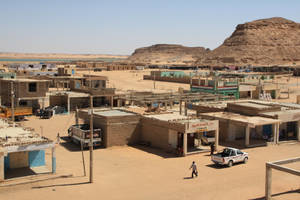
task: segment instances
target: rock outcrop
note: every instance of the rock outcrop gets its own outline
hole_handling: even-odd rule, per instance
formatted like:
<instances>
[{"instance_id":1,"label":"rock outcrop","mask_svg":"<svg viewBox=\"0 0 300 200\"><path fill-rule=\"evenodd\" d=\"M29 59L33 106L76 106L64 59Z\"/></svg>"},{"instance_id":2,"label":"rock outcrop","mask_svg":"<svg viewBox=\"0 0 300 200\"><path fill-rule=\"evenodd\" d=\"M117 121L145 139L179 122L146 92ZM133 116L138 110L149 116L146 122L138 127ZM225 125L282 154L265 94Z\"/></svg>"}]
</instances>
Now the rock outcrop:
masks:
<instances>
[{"instance_id":1,"label":"rock outcrop","mask_svg":"<svg viewBox=\"0 0 300 200\"><path fill-rule=\"evenodd\" d=\"M274 17L276 18L263 19L237 25L236 29L229 38L226 39L222 45L197 60L196 65L234 65L238 66L253 65L265 65L263 66L272 65L292 65L300 62L300 24L280 17Z\"/></svg>"},{"instance_id":2,"label":"rock outcrop","mask_svg":"<svg viewBox=\"0 0 300 200\"><path fill-rule=\"evenodd\" d=\"M129 62L147 64L157 64L161 65L168 64L177 64L188 65L193 63L197 60L205 55L210 50L203 47L186 47L181 45L169 44L158 44L147 47L136 49L134 52L128 59Z\"/></svg>"}]
</instances>

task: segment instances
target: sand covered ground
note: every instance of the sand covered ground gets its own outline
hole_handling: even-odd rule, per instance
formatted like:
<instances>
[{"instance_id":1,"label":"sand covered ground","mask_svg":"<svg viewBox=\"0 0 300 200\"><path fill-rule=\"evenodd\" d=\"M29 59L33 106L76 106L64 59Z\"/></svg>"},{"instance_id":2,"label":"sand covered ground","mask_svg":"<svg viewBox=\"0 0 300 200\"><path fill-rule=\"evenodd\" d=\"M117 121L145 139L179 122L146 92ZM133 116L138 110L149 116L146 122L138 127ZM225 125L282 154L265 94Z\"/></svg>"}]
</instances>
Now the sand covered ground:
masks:
<instances>
[{"instance_id":1,"label":"sand covered ground","mask_svg":"<svg viewBox=\"0 0 300 200\"><path fill-rule=\"evenodd\" d=\"M137 91L141 91L164 92L177 92L179 87L180 87L187 90L189 89L189 84L174 83L157 81L147 80L143 80L143 76L146 75L150 75L150 71L154 71L153 70L147 69L148 70L144 70L138 71L140 70L128 71L108 71L96 72L92 72L93 75L97 75L106 76L108 77L108 83L107 87L109 87L116 88L116 92ZM85 74L89 74L89 72L87 71L82 71L78 73Z\"/></svg>"},{"instance_id":2,"label":"sand covered ground","mask_svg":"<svg viewBox=\"0 0 300 200\"><path fill-rule=\"evenodd\" d=\"M57 176L73 174L72 178L60 178L49 180L53 175L49 175L33 178L27 178L17 181L4 183L13 186L6 186L0 185L0 199L11 200L20 199L24 200L41 199L47 200L58 199L70 199L75 200L92 198L97 199L112 199L116 200L123 199L160 199L179 200L186 199L190 200L207 199L215 200L236 199L260 199L264 196L265 162L300 156L300 143L244 149L250 156L249 163L236 165L231 168L223 168L215 167L210 160L208 153L193 155L186 157L174 157L157 149L125 146L105 149L95 149L94 154L94 184L87 184L88 176L83 177L83 170L81 152L79 147L62 139L56 148L57 160ZM57 115L48 120L38 118L34 116L28 118L22 124L34 128L37 133L55 140L58 132L61 137L67 136L67 130L69 126L75 123L75 117L73 113L69 115ZM300 198L299 187L299 177L279 172L273 172L273 194L279 194L273 199L294 200ZM190 179L191 172L189 168L192 161L197 161L199 177L195 179ZM88 167L89 150L84 151L87 173ZM51 153L47 151L47 162L51 165L50 159ZM299 170L300 164L295 162L292 167ZM43 181L33 181L38 179ZM289 193L287 192L297 190Z\"/></svg>"}]
</instances>

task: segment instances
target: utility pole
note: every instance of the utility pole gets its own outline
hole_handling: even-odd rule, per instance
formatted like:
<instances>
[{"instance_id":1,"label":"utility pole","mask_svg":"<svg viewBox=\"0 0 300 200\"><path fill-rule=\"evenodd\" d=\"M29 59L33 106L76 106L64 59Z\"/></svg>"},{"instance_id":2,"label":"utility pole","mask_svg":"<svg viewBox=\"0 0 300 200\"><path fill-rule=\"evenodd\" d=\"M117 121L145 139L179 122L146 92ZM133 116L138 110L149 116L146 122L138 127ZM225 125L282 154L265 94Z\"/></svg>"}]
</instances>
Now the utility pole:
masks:
<instances>
[{"instance_id":1,"label":"utility pole","mask_svg":"<svg viewBox=\"0 0 300 200\"><path fill-rule=\"evenodd\" d=\"M93 97L94 96L90 95L90 183L93 183Z\"/></svg>"},{"instance_id":2,"label":"utility pole","mask_svg":"<svg viewBox=\"0 0 300 200\"><path fill-rule=\"evenodd\" d=\"M154 90L156 87L155 82L156 76L154 72L154 80L153 85L154 83Z\"/></svg>"},{"instance_id":3,"label":"utility pole","mask_svg":"<svg viewBox=\"0 0 300 200\"><path fill-rule=\"evenodd\" d=\"M13 124L14 127L15 118L14 107L14 94L15 96L14 91L14 85L12 80L11 82L11 116Z\"/></svg>"},{"instance_id":4,"label":"utility pole","mask_svg":"<svg viewBox=\"0 0 300 200\"><path fill-rule=\"evenodd\" d=\"M86 176L86 173L85 162L83 148L83 143L81 140L81 150L82 158L83 168L84 176ZM76 122L76 126L80 125L79 124L78 113L78 107L76 106L75 118ZM81 133L82 134L81 137L81 138L86 137Z\"/></svg>"},{"instance_id":5,"label":"utility pole","mask_svg":"<svg viewBox=\"0 0 300 200\"><path fill-rule=\"evenodd\" d=\"M192 72L190 72L190 90L192 89L193 81L192 83L193 77Z\"/></svg>"},{"instance_id":6,"label":"utility pole","mask_svg":"<svg viewBox=\"0 0 300 200\"><path fill-rule=\"evenodd\" d=\"M90 114L89 112L90 116L90 148L89 146L90 154L90 175L89 180L90 178L89 182L92 183L93 183L93 104L92 87L91 70L92 69L89 69L90 85Z\"/></svg>"}]
</instances>

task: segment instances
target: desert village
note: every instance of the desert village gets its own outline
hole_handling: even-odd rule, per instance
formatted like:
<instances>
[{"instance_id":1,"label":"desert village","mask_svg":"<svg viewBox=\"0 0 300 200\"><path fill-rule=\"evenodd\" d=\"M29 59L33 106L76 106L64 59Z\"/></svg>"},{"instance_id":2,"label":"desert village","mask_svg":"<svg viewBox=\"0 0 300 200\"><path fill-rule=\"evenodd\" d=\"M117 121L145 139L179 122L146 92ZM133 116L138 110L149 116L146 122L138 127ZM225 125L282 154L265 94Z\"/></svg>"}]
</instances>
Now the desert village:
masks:
<instances>
[{"instance_id":1,"label":"desert village","mask_svg":"<svg viewBox=\"0 0 300 200\"><path fill-rule=\"evenodd\" d=\"M128 58L110 62L77 60L69 62L17 63L1 63L0 69L0 199L17 199L15 190L26 199L30 199L29 190L36 194L46 192L49 197L55 197L55 192L60 192L60 197L83 198L87 194L91 197L114 195L112 199L144 199L142 195L148 195L147 199L160 198L159 194L171 196L162 199L197 199L197 196L179 194L180 190L188 192L188 187L210 193L199 197L203 199L224 199L221 193L213 190L228 191L227 199L271 199L272 194L276 194L272 199L299 199L299 183L300 169L299 165L300 135L300 105L299 60L295 59L283 64L262 63L254 64L234 62L230 63L234 58L228 57L209 63L212 58L208 56L202 61L175 64L145 61L142 55L139 59L135 58L140 50L144 54L147 49L140 49ZM225 147L231 147L244 150L249 153L249 163L230 168L214 166L210 159L211 144L217 153ZM184 184L190 171L182 173L194 159L199 163L199 178L197 183L188 186ZM229 185L240 188L238 194L233 195ZM134 187L141 187L136 192ZM96 189L100 194L93 194ZM148 190L156 190L155 194ZM150 177L153 173L156 178ZM161 185L157 184L161 179Z\"/></svg>"}]
</instances>

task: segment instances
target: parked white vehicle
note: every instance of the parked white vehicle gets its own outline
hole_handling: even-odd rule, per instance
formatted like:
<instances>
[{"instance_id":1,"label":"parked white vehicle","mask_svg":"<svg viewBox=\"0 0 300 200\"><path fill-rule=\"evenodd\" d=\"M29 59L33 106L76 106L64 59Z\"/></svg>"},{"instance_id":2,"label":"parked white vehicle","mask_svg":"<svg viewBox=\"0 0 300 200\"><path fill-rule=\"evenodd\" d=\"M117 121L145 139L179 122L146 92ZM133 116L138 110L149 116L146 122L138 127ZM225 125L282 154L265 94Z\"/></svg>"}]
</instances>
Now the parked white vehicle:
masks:
<instances>
[{"instance_id":1,"label":"parked white vehicle","mask_svg":"<svg viewBox=\"0 0 300 200\"><path fill-rule=\"evenodd\" d=\"M214 154L211 156L211 160L216 164L223 165L228 165L230 168L234 163L238 163L242 162L247 163L249 156L248 158L248 153L240 151L239 149L231 148L226 148L220 153Z\"/></svg>"}]
</instances>

